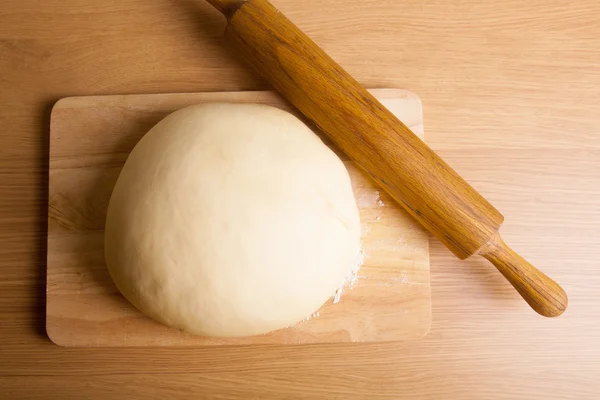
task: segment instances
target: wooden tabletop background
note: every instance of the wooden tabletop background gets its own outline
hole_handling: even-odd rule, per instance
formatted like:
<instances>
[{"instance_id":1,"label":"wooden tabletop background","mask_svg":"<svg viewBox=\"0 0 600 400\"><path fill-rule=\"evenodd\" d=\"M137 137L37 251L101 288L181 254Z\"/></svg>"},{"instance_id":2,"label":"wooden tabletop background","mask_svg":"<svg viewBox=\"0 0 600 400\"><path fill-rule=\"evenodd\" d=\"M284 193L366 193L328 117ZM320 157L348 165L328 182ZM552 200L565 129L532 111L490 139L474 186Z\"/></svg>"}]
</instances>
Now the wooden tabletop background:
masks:
<instances>
[{"instance_id":1,"label":"wooden tabletop background","mask_svg":"<svg viewBox=\"0 0 600 400\"><path fill-rule=\"evenodd\" d=\"M269 89L268 84L252 75L227 51L219 37L225 21L202 0L3 0L0 5L0 397L8 399L210 399L274 398L297 399L598 399L600 384L600 1L569 2L561 0L403 0L272 0L283 11L367 87L402 87L416 92L424 102L426 141L507 216L502 234L509 244L563 285L570 297L570 309L559 319L545 319L534 314L493 267L480 258L460 263L434 239L431 245L433 324L430 335L422 341L368 345L186 349L62 349L50 343L44 332L45 253L48 138L48 116L53 103L61 97L77 95Z\"/></svg>"}]
</instances>

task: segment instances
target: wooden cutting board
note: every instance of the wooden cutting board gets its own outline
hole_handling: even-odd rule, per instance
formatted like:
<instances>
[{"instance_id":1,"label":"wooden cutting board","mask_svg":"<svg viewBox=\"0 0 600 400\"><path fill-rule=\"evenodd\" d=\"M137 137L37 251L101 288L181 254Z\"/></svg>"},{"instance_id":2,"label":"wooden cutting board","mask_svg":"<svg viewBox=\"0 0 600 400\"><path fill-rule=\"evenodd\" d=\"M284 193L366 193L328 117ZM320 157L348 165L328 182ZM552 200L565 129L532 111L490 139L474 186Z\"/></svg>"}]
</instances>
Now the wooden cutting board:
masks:
<instances>
[{"instance_id":1,"label":"wooden cutting board","mask_svg":"<svg viewBox=\"0 0 600 400\"><path fill-rule=\"evenodd\" d=\"M420 338L428 333L431 321L428 236L411 217L382 192L351 162L341 155L351 175L354 192L360 209L365 262L353 287L344 289L337 304L332 299L310 318L292 327L264 335L235 339L224 339L193 336L162 325L142 315L120 294L112 282L104 263L103 244L105 213L113 186L128 155L139 139L155 124L172 111L195 103L214 102L263 103L295 112L287 102L273 92L224 92L153 95L128 95L66 98L59 101L52 111L50 137L49 198L47 279L47 334L57 345L77 347L193 346L320 343L393 341ZM421 103L417 96L408 91L393 89L376 89L371 92L422 138L423 134Z\"/></svg>"}]
</instances>

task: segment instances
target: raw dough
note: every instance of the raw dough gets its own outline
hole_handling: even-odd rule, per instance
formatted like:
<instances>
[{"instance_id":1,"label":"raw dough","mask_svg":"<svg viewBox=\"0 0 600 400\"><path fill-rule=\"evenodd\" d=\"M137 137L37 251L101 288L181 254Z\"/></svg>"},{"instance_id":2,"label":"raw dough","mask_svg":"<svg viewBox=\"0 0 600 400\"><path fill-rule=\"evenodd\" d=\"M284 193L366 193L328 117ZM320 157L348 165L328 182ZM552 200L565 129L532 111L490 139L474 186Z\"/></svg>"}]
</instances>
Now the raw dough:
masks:
<instances>
[{"instance_id":1,"label":"raw dough","mask_svg":"<svg viewBox=\"0 0 600 400\"><path fill-rule=\"evenodd\" d=\"M287 112L267 106L236 104L206 104L184 108L165 118L143 137L131 153L115 186L108 209L105 238L105 255L109 271L119 290L141 311L157 321L195 334L228 337L246 336L264 333L289 326L307 317L331 297L354 265L360 248L360 220L348 173L340 159L302 122Z\"/></svg>"}]
</instances>

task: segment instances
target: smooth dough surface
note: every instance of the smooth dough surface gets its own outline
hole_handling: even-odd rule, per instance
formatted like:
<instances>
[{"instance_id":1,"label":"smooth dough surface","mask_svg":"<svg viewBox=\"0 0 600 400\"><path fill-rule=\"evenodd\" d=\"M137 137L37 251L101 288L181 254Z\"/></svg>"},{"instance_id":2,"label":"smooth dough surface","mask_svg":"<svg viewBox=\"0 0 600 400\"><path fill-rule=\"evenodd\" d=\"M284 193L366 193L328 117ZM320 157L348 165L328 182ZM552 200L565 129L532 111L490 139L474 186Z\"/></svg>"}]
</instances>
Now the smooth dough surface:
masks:
<instances>
[{"instance_id":1,"label":"smooth dough surface","mask_svg":"<svg viewBox=\"0 0 600 400\"><path fill-rule=\"evenodd\" d=\"M332 296L354 265L360 248L360 220L348 173L341 160L300 120L285 111L262 105L216 103L187 107L168 116L147 133L132 151L118 179L109 204L105 235L105 258L112 278L125 297L146 315L167 325L199 335L230 337L255 335L290 326L310 315Z\"/></svg>"}]
</instances>

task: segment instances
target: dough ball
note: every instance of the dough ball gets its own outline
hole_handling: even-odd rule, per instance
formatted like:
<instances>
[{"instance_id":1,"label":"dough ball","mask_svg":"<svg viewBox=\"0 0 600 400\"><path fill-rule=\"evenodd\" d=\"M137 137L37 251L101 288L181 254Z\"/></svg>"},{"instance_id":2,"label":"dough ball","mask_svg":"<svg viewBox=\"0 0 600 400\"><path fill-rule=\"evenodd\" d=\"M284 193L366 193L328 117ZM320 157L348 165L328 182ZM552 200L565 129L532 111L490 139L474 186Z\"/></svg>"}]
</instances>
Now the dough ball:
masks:
<instances>
[{"instance_id":1,"label":"dough ball","mask_svg":"<svg viewBox=\"0 0 600 400\"><path fill-rule=\"evenodd\" d=\"M290 326L310 315L331 297L355 264L360 245L360 220L348 173L340 159L299 119L279 109L260 105L228 104L207 104L188 107L169 115L146 134L132 151L118 179L109 204L105 235L105 257L112 278L125 297L146 315L167 325L196 334L211 336L232 337L260 334Z\"/></svg>"}]
</instances>

